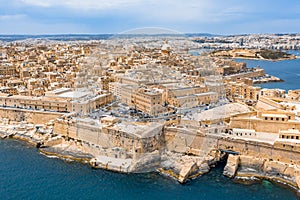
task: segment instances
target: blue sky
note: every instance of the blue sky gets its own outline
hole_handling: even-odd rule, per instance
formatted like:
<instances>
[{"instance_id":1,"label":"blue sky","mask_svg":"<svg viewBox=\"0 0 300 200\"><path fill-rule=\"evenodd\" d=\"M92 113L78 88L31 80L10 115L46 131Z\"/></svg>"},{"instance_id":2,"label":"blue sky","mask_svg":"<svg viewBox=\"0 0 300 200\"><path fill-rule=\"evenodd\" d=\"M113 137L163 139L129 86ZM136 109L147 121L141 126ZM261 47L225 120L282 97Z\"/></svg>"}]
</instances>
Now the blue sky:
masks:
<instances>
[{"instance_id":1,"label":"blue sky","mask_svg":"<svg viewBox=\"0 0 300 200\"><path fill-rule=\"evenodd\" d=\"M193 33L197 32L202 33L227 34L260 33L300 33L300 0L192 0L0 0L0 34L48 34L71 33L117 33L132 29L146 27L158 27L171 29L184 33Z\"/></svg>"}]
</instances>

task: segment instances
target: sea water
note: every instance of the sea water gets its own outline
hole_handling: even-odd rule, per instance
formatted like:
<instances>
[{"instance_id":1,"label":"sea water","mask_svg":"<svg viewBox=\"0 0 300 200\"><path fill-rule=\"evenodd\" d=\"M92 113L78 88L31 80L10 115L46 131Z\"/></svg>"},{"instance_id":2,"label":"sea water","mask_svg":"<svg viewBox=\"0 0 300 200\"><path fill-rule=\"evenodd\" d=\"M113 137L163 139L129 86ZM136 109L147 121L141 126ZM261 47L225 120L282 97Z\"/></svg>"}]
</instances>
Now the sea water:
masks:
<instances>
[{"instance_id":1,"label":"sea water","mask_svg":"<svg viewBox=\"0 0 300 200\"><path fill-rule=\"evenodd\" d=\"M263 88L276 88L285 89L286 91L291 90L300 89L300 59L288 60L278 61L258 60L240 59L236 59L237 62L244 62L246 63L248 68L255 67L259 66L260 67L264 69L266 74L272 75L277 77L283 80L285 82L277 82L262 84L257 85ZM293 51L294 55L299 55L300 51Z\"/></svg>"}]
</instances>

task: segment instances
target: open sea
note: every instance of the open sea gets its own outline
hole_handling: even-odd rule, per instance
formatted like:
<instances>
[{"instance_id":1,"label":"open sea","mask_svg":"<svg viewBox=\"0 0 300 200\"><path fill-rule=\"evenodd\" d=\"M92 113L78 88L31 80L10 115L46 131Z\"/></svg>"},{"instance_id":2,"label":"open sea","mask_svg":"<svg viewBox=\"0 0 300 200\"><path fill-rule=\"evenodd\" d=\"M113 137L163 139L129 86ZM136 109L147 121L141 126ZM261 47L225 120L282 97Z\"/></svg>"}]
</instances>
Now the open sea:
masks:
<instances>
[{"instance_id":1,"label":"open sea","mask_svg":"<svg viewBox=\"0 0 300 200\"><path fill-rule=\"evenodd\" d=\"M238 184L222 175L222 171L224 167L224 162L214 168L207 174L190 181L183 185L172 179L160 175L156 173L138 174L125 174L115 173L99 169L96 170L87 165L75 162L67 162L59 159L46 157L40 154L37 149L24 142L11 139L0 140L0 200L13 199L44 199L107 199L111 200L120 199L141 199L145 200L150 199L167 199L171 200L176 199L200 200L204 199L217 200L238 200L243 199L252 200L289 200L300 199L296 192L286 187L267 181L263 181L250 185ZM275 62L268 61L246 60L237 59L237 61L243 61L247 63L248 67L254 67L258 65L265 69L266 73L276 76L286 81L282 83L271 83L260 86L269 88L296 89L300 89L300 60L281 61Z\"/></svg>"}]
</instances>

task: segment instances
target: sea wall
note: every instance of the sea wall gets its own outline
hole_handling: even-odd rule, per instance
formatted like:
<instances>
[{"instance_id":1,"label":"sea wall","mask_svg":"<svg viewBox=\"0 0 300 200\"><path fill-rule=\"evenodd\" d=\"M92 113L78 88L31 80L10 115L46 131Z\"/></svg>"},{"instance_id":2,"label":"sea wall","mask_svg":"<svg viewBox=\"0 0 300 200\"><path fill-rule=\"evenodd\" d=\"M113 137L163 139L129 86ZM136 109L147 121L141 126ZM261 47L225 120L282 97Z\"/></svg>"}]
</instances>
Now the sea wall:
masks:
<instances>
[{"instance_id":1,"label":"sea wall","mask_svg":"<svg viewBox=\"0 0 300 200\"><path fill-rule=\"evenodd\" d=\"M29 123L38 124L43 124L55 119L65 114L66 113L50 112L40 111L23 109L13 108L0 108L0 117L9 119L11 121L25 121Z\"/></svg>"},{"instance_id":2,"label":"sea wall","mask_svg":"<svg viewBox=\"0 0 300 200\"><path fill-rule=\"evenodd\" d=\"M181 153L189 153L197 155L204 154L214 149L219 150L226 150L236 152L240 154L251 155L261 155L262 157L269 158L269 157L275 160L284 162L288 163L291 162L296 163L300 165L300 145L294 144L280 143L278 142L273 145L273 144L255 141L239 139L217 134L209 134L205 135L195 132L193 136L188 132L183 132L179 133L178 131L167 129L167 132L164 134L168 134L166 138L167 146L169 150ZM177 139L178 135L182 138L182 143L178 143L177 146L173 141ZM191 136L194 139L190 142L187 142Z\"/></svg>"},{"instance_id":3,"label":"sea wall","mask_svg":"<svg viewBox=\"0 0 300 200\"><path fill-rule=\"evenodd\" d=\"M104 149L109 149L119 151L124 151L132 155L134 151L141 154L146 153L152 152L161 148L163 143L162 129L162 125L149 126L151 133L148 137L140 137L129 132L125 132L111 126L100 126L91 122L75 121L71 119L57 119L54 124L54 128L53 132L67 137L68 138L80 141L88 145L85 149L99 149L94 152L101 151Z\"/></svg>"},{"instance_id":4,"label":"sea wall","mask_svg":"<svg viewBox=\"0 0 300 200\"><path fill-rule=\"evenodd\" d=\"M300 147L295 145L292 149L289 145L274 145L267 143L253 141L249 141L240 139L235 139L224 137L222 137L218 139L217 144L217 148L220 149L228 150L237 152L241 154L257 156L259 155L266 158L271 158L274 160L280 161L288 163L292 162L295 163L300 164Z\"/></svg>"},{"instance_id":5,"label":"sea wall","mask_svg":"<svg viewBox=\"0 0 300 200\"><path fill-rule=\"evenodd\" d=\"M265 74L264 69L256 69L255 71L242 73L236 74L225 76L225 79L229 79L234 80L241 78L239 79L244 78L252 78L265 76Z\"/></svg>"}]
</instances>

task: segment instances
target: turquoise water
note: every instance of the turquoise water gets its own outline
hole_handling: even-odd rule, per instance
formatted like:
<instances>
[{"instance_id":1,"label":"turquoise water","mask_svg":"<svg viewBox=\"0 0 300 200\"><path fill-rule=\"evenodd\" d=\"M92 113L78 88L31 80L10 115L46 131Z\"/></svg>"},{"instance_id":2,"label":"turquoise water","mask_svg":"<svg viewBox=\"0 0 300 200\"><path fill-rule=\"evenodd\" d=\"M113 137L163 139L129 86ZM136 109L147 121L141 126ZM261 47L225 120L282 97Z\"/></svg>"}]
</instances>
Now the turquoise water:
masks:
<instances>
[{"instance_id":1,"label":"turquoise water","mask_svg":"<svg viewBox=\"0 0 300 200\"><path fill-rule=\"evenodd\" d=\"M281 78L285 82L271 83L261 84L258 86L265 88L279 88L287 90L291 90L300 89L300 59L290 60L272 62L274 61L257 60L237 59L236 60L236 61L241 62L245 62L247 63L247 67L254 67L259 66L264 69L265 69L265 73ZM300 51L294 51L293 53L299 56L300 52Z\"/></svg>"},{"instance_id":2,"label":"turquoise water","mask_svg":"<svg viewBox=\"0 0 300 200\"><path fill-rule=\"evenodd\" d=\"M288 189L267 181L264 181L258 184L246 185L238 184L227 178L222 175L222 170L224 166L222 164L213 169L210 173L182 185L171 179L167 178L155 173L143 174L122 174L110 172L102 170L95 170L86 165L74 162L68 162L57 159L48 158L38 153L37 149L30 146L23 142L10 139L6 140L0 140L0 199L146 199L188 199L190 200L195 199L199 200L204 199L221 200L219 199L234 200L246 199L251 200L269 200L273 199L288 200L297 199L296 193Z\"/></svg>"}]
</instances>

